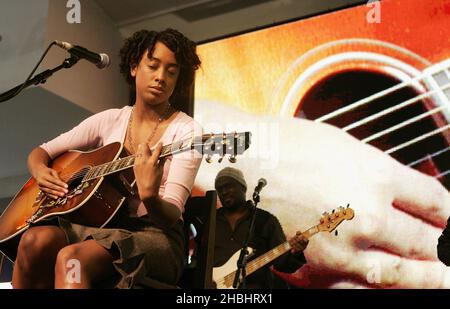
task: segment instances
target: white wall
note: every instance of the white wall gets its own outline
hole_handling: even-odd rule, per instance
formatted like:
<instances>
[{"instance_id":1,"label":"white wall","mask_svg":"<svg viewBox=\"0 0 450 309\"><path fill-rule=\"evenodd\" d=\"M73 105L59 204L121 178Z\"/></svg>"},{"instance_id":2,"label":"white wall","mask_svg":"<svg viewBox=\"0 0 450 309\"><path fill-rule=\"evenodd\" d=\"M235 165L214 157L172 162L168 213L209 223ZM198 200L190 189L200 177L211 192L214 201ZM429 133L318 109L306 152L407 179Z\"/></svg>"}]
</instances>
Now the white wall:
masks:
<instances>
[{"instance_id":1,"label":"white wall","mask_svg":"<svg viewBox=\"0 0 450 309\"><path fill-rule=\"evenodd\" d=\"M11 100L0 103L0 190L0 198L13 196L20 188L29 176L26 164L27 155L36 146L71 128L83 119L96 112L113 107L121 107L127 104L128 96L126 84L118 70L118 52L122 44L122 38L110 19L97 5L94 1L81 1L81 24L67 24L66 15L69 10L66 6L67 0L0 0L0 34L2 38L0 45L0 92L5 91L24 81L50 42L56 39L78 44L95 51L109 53L112 63L108 69L100 70L87 61L82 60L72 68L55 73L44 86L30 87ZM69 55L66 51L54 46L36 73L57 66Z\"/></svg>"},{"instance_id":2,"label":"white wall","mask_svg":"<svg viewBox=\"0 0 450 309\"><path fill-rule=\"evenodd\" d=\"M73 68L60 71L45 84L44 88L92 112L98 112L113 107L122 107L128 103L128 91L124 80L119 72L118 66L119 62L118 53L123 41L119 32L111 20L98 6L94 1L81 1L81 24L69 24L65 18L70 8L66 8L66 0L49 0L49 7L47 23L47 30L45 38L46 45L55 40L67 41L75 45L80 45L93 51L107 53L111 60L111 64L108 68L101 70L94 65L84 60L79 61ZM49 55L48 59L45 63L46 68L59 65L69 54L65 51L56 47Z\"/></svg>"},{"instance_id":3,"label":"white wall","mask_svg":"<svg viewBox=\"0 0 450 309\"><path fill-rule=\"evenodd\" d=\"M48 0L17 0L13 1L5 0L0 0L0 35L2 39L0 42L0 93L9 89L24 81L38 60L43 51L43 45L47 23Z\"/></svg>"}]
</instances>

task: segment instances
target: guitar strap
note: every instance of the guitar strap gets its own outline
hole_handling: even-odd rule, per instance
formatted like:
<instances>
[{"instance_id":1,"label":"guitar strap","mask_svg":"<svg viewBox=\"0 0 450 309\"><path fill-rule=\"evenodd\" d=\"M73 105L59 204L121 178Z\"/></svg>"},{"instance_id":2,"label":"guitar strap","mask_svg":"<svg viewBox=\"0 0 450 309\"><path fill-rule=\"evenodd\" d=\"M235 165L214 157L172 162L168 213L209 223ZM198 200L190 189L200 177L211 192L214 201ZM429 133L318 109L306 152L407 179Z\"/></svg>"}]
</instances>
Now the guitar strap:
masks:
<instances>
[{"instance_id":1,"label":"guitar strap","mask_svg":"<svg viewBox=\"0 0 450 309\"><path fill-rule=\"evenodd\" d=\"M256 208L255 221L254 227L253 238L256 236L257 235L262 236L267 241L270 235L267 235L267 233L261 234L265 229L263 228L267 225L270 218L270 214L267 212L263 210ZM254 248L255 250L254 254L259 254L259 252L257 252L257 248ZM252 247L252 243L254 243L253 239L252 240L250 245L248 246ZM261 254L263 253L265 252L261 252Z\"/></svg>"}]
</instances>

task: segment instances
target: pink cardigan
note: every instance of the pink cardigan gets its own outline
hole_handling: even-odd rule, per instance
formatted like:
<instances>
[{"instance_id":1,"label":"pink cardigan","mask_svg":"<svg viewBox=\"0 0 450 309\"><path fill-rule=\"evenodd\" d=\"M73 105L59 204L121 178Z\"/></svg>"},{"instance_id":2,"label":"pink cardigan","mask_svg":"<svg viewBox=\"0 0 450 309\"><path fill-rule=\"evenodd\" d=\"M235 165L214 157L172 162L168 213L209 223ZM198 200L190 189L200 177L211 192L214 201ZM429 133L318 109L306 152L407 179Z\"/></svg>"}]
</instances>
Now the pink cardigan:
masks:
<instances>
[{"instance_id":1,"label":"pink cardigan","mask_svg":"<svg viewBox=\"0 0 450 309\"><path fill-rule=\"evenodd\" d=\"M127 106L120 109L110 109L91 116L69 131L40 146L45 150L52 159L64 152L70 150L78 150L85 151L94 149L115 142L119 142L124 143L128 123L131 112L131 107ZM159 194L161 198L177 206L183 214L185 203L191 192L201 161L201 155L195 151L191 151L175 155L167 159L165 163ZM202 134L202 129L199 124L186 114L179 111L175 118L167 128L160 140L164 145L183 139L194 136L198 136ZM132 216L142 216L148 214L143 202L132 207L133 203L129 203Z\"/></svg>"}]
</instances>

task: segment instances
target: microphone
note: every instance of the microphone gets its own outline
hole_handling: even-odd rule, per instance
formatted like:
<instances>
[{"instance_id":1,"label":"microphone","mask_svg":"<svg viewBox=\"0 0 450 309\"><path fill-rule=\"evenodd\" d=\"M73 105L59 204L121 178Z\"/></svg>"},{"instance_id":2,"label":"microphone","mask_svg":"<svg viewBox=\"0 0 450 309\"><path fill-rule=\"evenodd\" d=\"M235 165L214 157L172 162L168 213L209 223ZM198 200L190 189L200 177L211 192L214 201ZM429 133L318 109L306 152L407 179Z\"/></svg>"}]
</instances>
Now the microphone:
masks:
<instances>
[{"instance_id":1,"label":"microphone","mask_svg":"<svg viewBox=\"0 0 450 309\"><path fill-rule=\"evenodd\" d=\"M80 46L75 45L75 46L69 43L55 40L55 44L60 47L66 50L73 55L77 57L85 59L94 64L100 69L102 69L106 67L110 64L110 60L108 55L104 53L96 53L89 50Z\"/></svg>"},{"instance_id":2,"label":"microphone","mask_svg":"<svg viewBox=\"0 0 450 309\"><path fill-rule=\"evenodd\" d=\"M266 179L262 178L261 177L258 181L257 187L256 185L254 192L253 197L253 198L257 197L259 194L263 187L267 185L267 183Z\"/></svg>"}]
</instances>

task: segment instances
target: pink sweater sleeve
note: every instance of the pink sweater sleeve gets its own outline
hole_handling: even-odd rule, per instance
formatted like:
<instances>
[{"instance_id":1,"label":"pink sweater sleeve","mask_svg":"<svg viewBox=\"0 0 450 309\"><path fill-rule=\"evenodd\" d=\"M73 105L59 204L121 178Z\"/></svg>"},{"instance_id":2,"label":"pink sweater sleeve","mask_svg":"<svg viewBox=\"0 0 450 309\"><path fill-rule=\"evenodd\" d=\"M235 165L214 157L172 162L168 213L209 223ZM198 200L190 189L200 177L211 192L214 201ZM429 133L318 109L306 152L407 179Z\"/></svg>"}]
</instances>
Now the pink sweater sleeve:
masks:
<instances>
[{"instance_id":1,"label":"pink sweater sleeve","mask_svg":"<svg viewBox=\"0 0 450 309\"><path fill-rule=\"evenodd\" d=\"M72 129L39 146L47 152L51 159L53 159L68 150L79 150L84 151L97 148L102 145L102 131L108 130L111 125L111 116L113 110L107 110L89 117Z\"/></svg>"},{"instance_id":2,"label":"pink sweater sleeve","mask_svg":"<svg viewBox=\"0 0 450 309\"><path fill-rule=\"evenodd\" d=\"M39 146L44 149L49 155L53 159L66 151L75 149L83 151L97 148L109 143L122 140L126 130L129 110L125 109L110 109L94 115L88 118L69 131L62 134L50 141ZM162 182L160 189L160 196L165 200L179 207L182 212L184 212L184 206L190 194L201 162L202 157L197 151L190 151L175 155L166 161ZM171 124L171 130L164 140L162 140L163 144L167 144L202 134L202 127L190 117L184 114L182 114L176 123ZM147 212L142 202L136 210L138 215L142 215Z\"/></svg>"},{"instance_id":3,"label":"pink sweater sleeve","mask_svg":"<svg viewBox=\"0 0 450 309\"><path fill-rule=\"evenodd\" d=\"M184 153L177 154L172 157L165 185L164 193L162 198L167 201L179 207L182 212L184 212L184 206L190 194L203 156L196 151L192 150ZM202 135L202 129L200 125L191 118L192 120L186 123L178 129L173 141L177 141L195 136L199 136Z\"/></svg>"}]
</instances>

